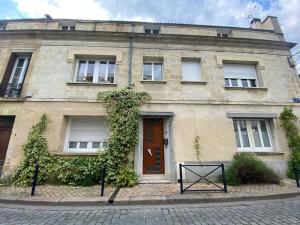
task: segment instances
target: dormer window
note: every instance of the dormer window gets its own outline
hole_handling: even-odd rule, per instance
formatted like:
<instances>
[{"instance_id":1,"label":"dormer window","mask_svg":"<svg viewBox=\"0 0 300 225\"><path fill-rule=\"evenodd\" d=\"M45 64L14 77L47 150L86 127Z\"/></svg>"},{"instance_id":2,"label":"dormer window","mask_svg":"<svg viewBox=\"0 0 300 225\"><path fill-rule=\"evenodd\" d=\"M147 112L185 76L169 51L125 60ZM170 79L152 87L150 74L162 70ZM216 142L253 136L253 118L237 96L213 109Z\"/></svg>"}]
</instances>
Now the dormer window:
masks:
<instances>
[{"instance_id":1,"label":"dormer window","mask_svg":"<svg viewBox=\"0 0 300 225\"><path fill-rule=\"evenodd\" d=\"M74 31L75 29L75 25L62 25L61 28L61 30L66 31Z\"/></svg>"},{"instance_id":2,"label":"dormer window","mask_svg":"<svg viewBox=\"0 0 300 225\"><path fill-rule=\"evenodd\" d=\"M223 28L224 29L217 29L217 37L222 37L227 38L231 36L232 30L231 29L227 29Z\"/></svg>"},{"instance_id":3,"label":"dormer window","mask_svg":"<svg viewBox=\"0 0 300 225\"><path fill-rule=\"evenodd\" d=\"M0 24L0 31L4 31L6 27L6 24Z\"/></svg>"},{"instance_id":4,"label":"dormer window","mask_svg":"<svg viewBox=\"0 0 300 225\"><path fill-rule=\"evenodd\" d=\"M160 26L154 25L146 25L148 26L144 26L144 32L147 34L159 34L160 30Z\"/></svg>"}]
</instances>

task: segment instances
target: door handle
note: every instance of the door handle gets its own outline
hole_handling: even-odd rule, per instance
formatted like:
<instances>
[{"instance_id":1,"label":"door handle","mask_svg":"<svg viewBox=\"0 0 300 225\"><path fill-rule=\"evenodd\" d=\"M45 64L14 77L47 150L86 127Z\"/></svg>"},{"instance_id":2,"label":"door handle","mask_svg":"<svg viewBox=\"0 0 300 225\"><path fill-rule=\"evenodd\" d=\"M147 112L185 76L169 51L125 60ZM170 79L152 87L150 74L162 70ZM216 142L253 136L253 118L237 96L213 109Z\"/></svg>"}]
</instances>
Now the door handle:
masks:
<instances>
[{"instance_id":1,"label":"door handle","mask_svg":"<svg viewBox=\"0 0 300 225\"><path fill-rule=\"evenodd\" d=\"M152 153L151 149L147 149L147 151L152 158Z\"/></svg>"},{"instance_id":2,"label":"door handle","mask_svg":"<svg viewBox=\"0 0 300 225\"><path fill-rule=\"evenodd\" d=\"M168 144L168 138L164 138L163 141L164 144L167 148Z\"/></svg>"}]
</instances>

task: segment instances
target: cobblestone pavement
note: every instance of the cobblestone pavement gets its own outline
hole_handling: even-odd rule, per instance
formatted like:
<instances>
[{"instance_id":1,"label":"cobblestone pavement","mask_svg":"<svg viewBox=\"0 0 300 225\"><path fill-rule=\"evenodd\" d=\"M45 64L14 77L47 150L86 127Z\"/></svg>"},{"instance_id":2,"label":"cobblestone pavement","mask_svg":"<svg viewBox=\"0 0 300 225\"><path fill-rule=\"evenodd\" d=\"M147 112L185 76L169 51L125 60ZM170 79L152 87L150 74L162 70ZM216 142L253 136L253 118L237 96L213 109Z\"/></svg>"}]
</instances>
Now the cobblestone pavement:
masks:
<instances>
[{"instance_id":1,"label":"cobblestone pavement","mask_svg":"<svg viewBox=\"0 0 300 225\"><path fill-rule=\"evenodd\" d=\"M232 225L239 224L249 225L258 224L283 225L300 224L300 197L295 198L246 202L224 203L197 204L189 205L141 206L120 207L112 206L106 206L98 207L94 206L88 207L59 207L8 205L0 205L0 224L7 224L11 225L24 224L37 225L48 224L91 224L107 224L134 225L138 224L155 225L203 224L208 224L223 225L228 224Z\"/></svg>"}]
</instances>

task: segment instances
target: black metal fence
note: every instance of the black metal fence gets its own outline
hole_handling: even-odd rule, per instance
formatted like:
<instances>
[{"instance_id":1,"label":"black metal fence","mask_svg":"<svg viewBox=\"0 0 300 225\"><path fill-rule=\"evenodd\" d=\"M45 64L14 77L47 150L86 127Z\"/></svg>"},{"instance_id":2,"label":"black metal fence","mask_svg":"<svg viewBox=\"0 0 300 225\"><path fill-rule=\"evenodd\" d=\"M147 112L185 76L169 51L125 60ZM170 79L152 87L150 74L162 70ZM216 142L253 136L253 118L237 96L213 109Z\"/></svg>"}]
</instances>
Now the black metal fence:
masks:
<instances>
[{"instance_id":1,"label":"black metal fence","mask_svg":"<svg viewBox=\"0 0 300 225\"><path fill-rule=\"evenodd\" d=\"M36 187L38 183L37 181L38 181L39 164L36 161L35 166L35 168L33 176L32 181L31 196L34 196L35 194ZM99 182L100 186L100 195L103 196L104 196L105 182L106 172L106 168L101 168L100 171L100 178Z\"/></svg>"},{"instance_id":2,"label":"black metal fence","mask_svg":"<svg viewBox=\"0 0 300 225\"><path fill-rule=\"evenodd\" d=\"M300 168L298 164L297 166L294 162L293 164L293 170L296 182L297 187L300 188L299 175Z\"/></svg>"},{"instance_id":3,"label":"black metal fence","mask_svg":"<svg viewBox=\"0 0 300 225\"><path fill-rule=\"evenodd\" d=\"M188 191L198 191L202 192L207 191L223 191L227 194L227 186L225 174L224 164L220 164L211 164L203 165L205 164L192 165L184 164L186 165L180 164L179 165L179 169L180 177L179 181L180 185L180 190L181 194ZM184 188L183 175L183 169L184 169L190 172L195 175L196 175L197 179L196 181L192 183L185 187ZM210 180L208 176L212 174L216 171L221 169L222 174L222 178L223 187L211 180ZM218 188L212 189L189 189L193 186L201 181L205 181L210 184ZM199 167L203 168L204 167L212 167L212 169L207 172L206 171L204 175L202 175L198 172L192 169L195 168L199 168Z\"/></svg>"}]
</instances>

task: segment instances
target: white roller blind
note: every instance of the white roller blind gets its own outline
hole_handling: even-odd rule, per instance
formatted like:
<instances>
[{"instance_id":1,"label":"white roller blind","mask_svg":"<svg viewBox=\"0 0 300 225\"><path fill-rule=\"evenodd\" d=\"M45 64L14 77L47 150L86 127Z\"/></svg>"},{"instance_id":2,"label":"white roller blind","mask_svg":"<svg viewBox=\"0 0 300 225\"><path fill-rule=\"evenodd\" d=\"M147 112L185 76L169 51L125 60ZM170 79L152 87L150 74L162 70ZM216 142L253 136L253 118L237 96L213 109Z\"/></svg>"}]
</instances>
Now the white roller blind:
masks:
<instances>
[{"instance_id":1,"label":"white roller blind","mask_svg":"<svg viewBox=\"0 0 300 225\"><path fill-rule=\"evenodd\" d=\"M105 119L103 118L71 118L70 123L71 121L70 128L70 132L69 141L83 141L92 142L94 141L103 142L106 140L107 136L107 129L105 123Z\"/></svg>"},{"instance_id":2,"label":"white roller blind","mask_svg":"<svg viewBox=\"0 0 300 225\"><path fill-rule=\"evenodd\" d=\"M200 75L201 77L200 70L200 62L194 61L182 61L182 80L185 81L200 81Z\"/></svg>"},{"instance_id":3,"label":"white roller blind","mask_svg":"<svg viewBox=\"0 0 300 225\"><path fill-rule=\"evenodd\" d=\"M228 78L245 79L255 79L257 78L256 73L255 65L251 64L234 64L224 63L223 66L224 74L224 78Z\"/></svg>"}]
</instances>

